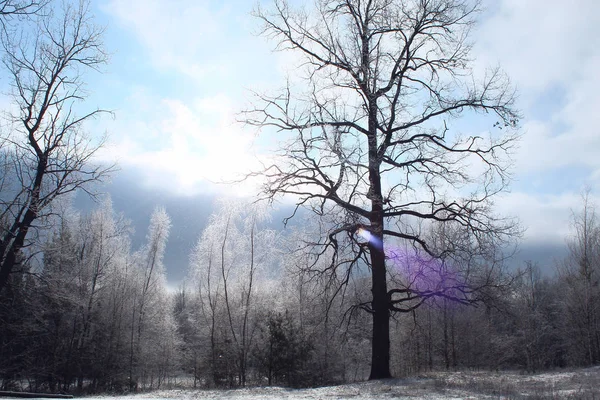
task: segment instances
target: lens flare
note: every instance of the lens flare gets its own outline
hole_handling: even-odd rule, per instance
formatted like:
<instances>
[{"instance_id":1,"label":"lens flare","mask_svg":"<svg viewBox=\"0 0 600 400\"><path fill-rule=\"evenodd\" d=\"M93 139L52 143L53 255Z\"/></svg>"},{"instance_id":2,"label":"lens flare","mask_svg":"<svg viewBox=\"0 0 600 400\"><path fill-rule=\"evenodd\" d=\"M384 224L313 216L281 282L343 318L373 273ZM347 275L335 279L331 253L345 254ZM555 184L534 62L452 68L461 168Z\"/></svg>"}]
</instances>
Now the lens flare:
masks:
<instances>
[{"instance_id":1,"label":"lens flare","mask_svg":"<svg viewBox=\"0 0 600 400\"><path fill-rule=\"evenodd\" d=\"M457 266L450 261L436 258L415 249L395 247L394 245L386 247L385 253L388 266L398 273L414 293L435 292L440 292L448 298L461 299L467 296L460 289L468 284L460 273Z\"/></svg>"},{"instance_id":2,"label":"lens flare","mask_svg":"<svg viewBox=\"0 0 600 400\"><path fill-rule=\"evenodd\" d=\"M381 250L383 247L382 241L380 240L369 231L361 227L357 230L357 234L362 238L371 244L375 247Z\"/></svg>"},{"instance_id":3,"label":"lens flare","mask_svg":"<svg viewBox=\"0 0 600 400\"><path fill-rule=\"evenodd\" d=\"M357 230L357 234L367 241L370 241L372 236L370 232L362 227Z\"/></svg>"}]
</instances>

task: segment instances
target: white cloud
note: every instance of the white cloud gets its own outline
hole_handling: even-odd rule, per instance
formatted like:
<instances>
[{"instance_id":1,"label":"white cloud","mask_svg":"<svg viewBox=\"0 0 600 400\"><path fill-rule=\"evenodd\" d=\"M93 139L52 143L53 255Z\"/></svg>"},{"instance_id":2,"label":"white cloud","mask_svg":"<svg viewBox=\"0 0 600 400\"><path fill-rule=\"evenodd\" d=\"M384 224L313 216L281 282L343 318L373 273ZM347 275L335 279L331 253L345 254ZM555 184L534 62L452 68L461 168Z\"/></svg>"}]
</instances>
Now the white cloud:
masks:
<instances>
[{"instance_id":1,"label":"white cloud","mask_svg":"<svg viewBox=\"0 0 600 400\"><path fill-rule=\"evenodd\" d=\"M144 183L150 187L185 194L208 190L247 195L254 191L257 183L246 182L228 186L211 183L236 180L250 171L259 169L259 160L265 160L260 144L256 144L251 130L244 131L242 125L235 122L235 116L243 107L245 89L250 88L263 91L266 86L279 85L284 69L281 64L289 64L284 53L271 54L271 43L250 33L257 28L255 22L249 14L252 4L248 2L222 2L206 0L179 0L172 2L156 0L112 0L101 8L122 28L122 34L131 35L143 55L137 58L144 68L139 68L141 74L150 72L160 79L163 73L175 78L175 82L185 82L185 88L195 95L175 93L162 81L139 79L147 87L129 87L130 95L118 112L116 122L107 129L111 134L111 144L102 155L102 159L117 159L122 169L130 166L143 171Z\"/></svg>"},{"instance_id":2,"label":"white cloud","mask_svg":"<svg viewBox=\"0 0 600 400\"><path fill-rule=\"evenodd\" d=\"M503 215L517 215L522 225L526 230L523 237L524 245L556 245L561 246L565 244L567 239L573 235L572 223L574 214L576 215L581 211L583 204L582 193L564 193L557 195L544 195L515 192L506 194L497 200L497 210ZM591 193L589 199L592 204L600 205L600 198L598 194Z\"/></svg>"},{"instance_id":3,"label":"white cloud","mask_svg":"<svg viewBox=\"0 0 600 400\"><path fill-rule=\"evenodd\" d=\"M519 168L527 170L543 171L550 167L557 168L571 166L584 166L590 168L592 177L600 172L600 158L597 153L600 148L600 114L597 109L600 104L600 77L594 71L600 70L600 56L590 60L581 66L585 79L573 80L566 88L566 93L563 106L553 115L548 115L548 119L531 120L525 123L524 128L525 134L523 139L519 156Z\"/></svg>"},{"instance_id":4,"label":"white cloud","mask_svg":"<svg viewBox=\"0 0 600 400\"><path fill-rule=\"evenodd\" d=\"M600 2L589 0L574 2L539 0L500 0L490 3L473 37L475 44L473 54L477 70L500 64L516 87L519 95L517 106L521 108L524 115L522 126L523 137L514 158L514 174L519 190L507 194L497 200L498 211L502 214L518 216L526 230L524 241L531 243L551 243L562 244L569 233L572 210L577 210L581 204L580 191L586 183L593 189L600 189L600 114L598 110L600 103L600 48L597 44L600 37Z\"/></svg>"},{"instance_id":5,"label":"white cloud","mask_svg":"<svg viewBox=\"0 0 600 400\"><path fill-rule=\"evenodd\" d=\"M182 0L172 2L111 0L104 8L126 31L131 32L143 47L153 68L176 73L196 84L214 89L187 100L165 95L162 88L135 88L129 100L129 107L119 112L112 131L113 145L103 156L118 157L122 166L131 165L145 171L146 185L184 193L220 189L206 183L231 178L257 165L257 157L263 157L263 149L254 142L252 134L233 122L243 88L281 87L286 72L295 73L290 67L298 64L296 55L289 52L270 54L273 43L250 34L257 22L247 15L251 3L240 3ZM600 2L589 0L573 2L538 0L499 0L491 5L474 37L476 44L473 54L478 67L500 63L519 90L519 105L525 115L523 122L524 137L516 154L514 172L523 187L498 201L499 212L519 216L528 230L526 240L562 241L569 228L570 210L579 204L579 190L526 185L528 179L552 184L547 174L560 174L564 169L577 167L588 174L577 179L600 188L600 80L600 48L597 44L600 36ZM244 192L252 190L247 185Z\"/></svg>"},{"instance_id":6,"label":"white cloud","mask_svg":"<svg viewBox=\"0 0 600 400\"><path fill-rule=\"evenodd\" d=\"M569 234L570 224L571 210L576 208L578 204L581 200L579 196L574 194L550 195L541 196L518 192L506 194L497 200L497 211L502 215L517 215L522 225L526 230L524 237L525 241L531 243L564 243L564 239Z\"/></svg>"},{"instance_id":7,"label":"white cloud","mask_svg":"<svg viewBox=\"0 0 600 400\"><path fill-rule=\"evenodd\" d=\"M544 0L500 0L490 7L490 13L476 33L476 53L483 63L494 65L499 62L524 92L531 90L538 92L550 85L558 83L568 85L574 80L585 79L587 72L582 70L582 66L592 61L600 52L596 42L600 32L600 3L594 0L581 0L575 3L556 0L552 1Z\"/></svg>"},{"instance_id":8,"label":"white cloud","mask_svg":"<svg viewBox=\"0 0 600 400\"><path fill-rule=\"evenodd\" d=\"M255 143L253 135L242 130L240 125L236 123L231 101L224 95L197 99L190 104L184 104L181 100L152 98L146 93L145 98L150 100L147 105L140 108L135 115L118 115L115 123L109 128L113 133L111 142L100 155L101 160L115 161L123 168L134 167L142 173L145 185L158 190L165 190L183 195L189 195L209 191L224 191L232 194L247 195L253 192L257 182L250 181L226 185L225 183L240 179L246 174L259 168L259 160L265 157L260 155L260 146Z\"/></svg>"},{"instance_id":9,"label":"white cloud","mask_svg":"<svg viewBox=\"0 0 600 400\"><path fill-rule=\"evenodd\" d=\"M593 185L599 183L600 161L598 154L600 147L600 114L597 110L600 105L600 48L597 44L600 33L600 2L593 0L582 0L575 4L571 2L539 0L502 0L493 5L477 32L475 54L479 66L500 63L510 76L520 95L518 105L523 108L524 117L523 128L524 135L515 158L515 171L517 175L546 174L561 174L561 169L574 167L589 171L589 175L581 177L581 181Z\"/></svg>"}]
</instances>

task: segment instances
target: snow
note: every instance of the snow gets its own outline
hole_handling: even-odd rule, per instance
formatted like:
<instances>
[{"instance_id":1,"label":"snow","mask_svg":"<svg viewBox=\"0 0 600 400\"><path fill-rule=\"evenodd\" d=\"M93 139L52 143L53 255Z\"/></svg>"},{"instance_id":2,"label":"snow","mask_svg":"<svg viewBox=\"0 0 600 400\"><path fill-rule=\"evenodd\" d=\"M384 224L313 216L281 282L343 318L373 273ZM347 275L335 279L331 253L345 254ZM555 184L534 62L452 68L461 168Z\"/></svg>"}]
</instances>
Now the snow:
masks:
<instances>
[{"instance_id":1,"label":"snow","mask_svg":"<svg viewBox=\"0 0 600 400\"><path fill-rule=\"evenodd\" d=\"M515 372L481 372L473 371L425 373L416 378L382 380L308 389L292 389L277 387L260 387L226 390L202 390L182 389L160 390L146 393L118 396L103 395L83 398L87 400L169 400L173 399L192 400L214 399L219 400L252 400L256 399L323 400L354 399L352 400L388 399L413 400L417 399L446 400L504 399L551 398L591 399L600 397L600 366L585 369L566 371L548 372L531 375Z\"/></svg>"}]
</instances>

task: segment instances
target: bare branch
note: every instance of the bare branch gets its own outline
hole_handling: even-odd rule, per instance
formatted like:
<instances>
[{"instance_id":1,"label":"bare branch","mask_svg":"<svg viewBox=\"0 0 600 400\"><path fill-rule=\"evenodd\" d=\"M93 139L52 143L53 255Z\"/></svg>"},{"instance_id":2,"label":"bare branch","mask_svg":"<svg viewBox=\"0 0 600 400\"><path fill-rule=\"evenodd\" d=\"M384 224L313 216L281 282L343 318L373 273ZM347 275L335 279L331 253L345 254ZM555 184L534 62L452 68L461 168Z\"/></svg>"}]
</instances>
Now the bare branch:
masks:
<instances>
[{"instance_id":1,"label":"bare branch","mask_svg":"<svg viewBox=\"0 0 600 400\"><path fill-rule=\"evenodd\" d=\"M9 117L13 129L7 139L10 148L0 150L12 160L12 168L6 172L15 178L3 193L0 205L3 219L10 217L11 222L2 231L0 237L0 290L5 285L19 251L29 245L31 228L35 229L35 221L45 216L56 198L79 189L89 192L89 184L102 180L113 170L114 166L99 166L93 164L93 157L105 140L93 141L82 131L84 123L107 111L98 109L78 116L75 110L76 104L85 99L83 75L86 70L97 70L107 61L102 45L102 29L94 25L89 13L89 4L83 1L77 4L64 4L62 9L47 9L47 13L35 15L36 29L30 36L25 32L17 35L3 31L2 44L4 52L3 62L9 73L12 89L12 98L18 111ZM38 7L44 6L45 2L6 2L0 2L0 12L13 10L17 13L35 13Z\"/></svg>"}]
</instances>

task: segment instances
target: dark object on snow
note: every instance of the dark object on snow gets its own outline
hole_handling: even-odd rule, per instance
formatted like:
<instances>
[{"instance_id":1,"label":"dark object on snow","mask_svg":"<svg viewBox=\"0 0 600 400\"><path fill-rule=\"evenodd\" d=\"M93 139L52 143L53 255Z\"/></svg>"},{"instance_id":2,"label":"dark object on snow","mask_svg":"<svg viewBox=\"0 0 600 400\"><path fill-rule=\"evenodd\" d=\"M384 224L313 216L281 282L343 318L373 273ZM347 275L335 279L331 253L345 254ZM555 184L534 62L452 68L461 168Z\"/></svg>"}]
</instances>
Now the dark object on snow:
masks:
<instances>
[{"instance_id":1,"label":"dark object on snow","mask_svg":"<svg viewBox=\"0 0 600 400\"><path fill-rule=\"evenodd\" d=\"M60 394L42 393L21 392L5 391L0 391L0 397L5 397L28 398L54 398L67 399L71 399L74 397L71 395Z\"/></svg>"}]
</instances>

